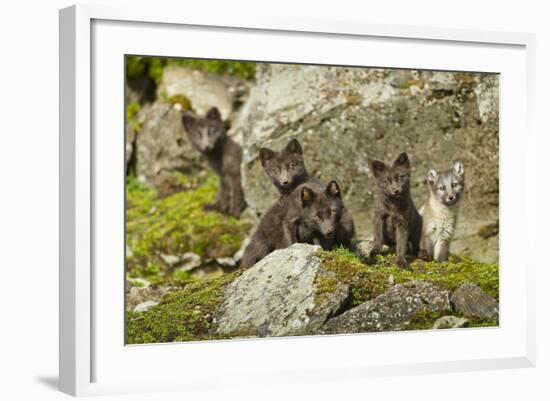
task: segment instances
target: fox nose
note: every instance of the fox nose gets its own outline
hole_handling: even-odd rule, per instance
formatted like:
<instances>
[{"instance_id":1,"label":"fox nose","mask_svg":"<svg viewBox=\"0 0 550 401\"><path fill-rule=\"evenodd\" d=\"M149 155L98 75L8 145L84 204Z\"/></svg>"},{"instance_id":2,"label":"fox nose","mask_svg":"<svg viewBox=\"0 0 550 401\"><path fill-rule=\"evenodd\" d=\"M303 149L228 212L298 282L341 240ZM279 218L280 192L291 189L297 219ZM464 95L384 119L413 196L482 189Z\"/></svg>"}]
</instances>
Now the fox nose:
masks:
<instances>
[{"instance_id":1,"label":"fox nose","mask_svg":"<svg viewBox=\"0 0 550 401\"><path fill-rule=\"evenodd\" d=\"M448 195L448 201L451 201L455 200L455 196L454 195L450 195L449 197Z\"/></svg>"},{"instance_id":2,"label":"fox nose","mask_svg":"<svg viewBox=\"0 0 550 401\"><path fill-rule=\"evenodd\" d=\"M287 186L289 183L289 181L287 180L283 180L282 183L283 186Z\"/></svg>"},{"instance_id":3,"label":"fox nose","mask_svg":"<svg viewBox=\"0 0 550 401\"><path fill-rule=\"evenodd\" d=\"M400 189L395 188L394 190L393 188L393 194L396 195L400 193L401 192Z\"/></svg>"}]
</instances>

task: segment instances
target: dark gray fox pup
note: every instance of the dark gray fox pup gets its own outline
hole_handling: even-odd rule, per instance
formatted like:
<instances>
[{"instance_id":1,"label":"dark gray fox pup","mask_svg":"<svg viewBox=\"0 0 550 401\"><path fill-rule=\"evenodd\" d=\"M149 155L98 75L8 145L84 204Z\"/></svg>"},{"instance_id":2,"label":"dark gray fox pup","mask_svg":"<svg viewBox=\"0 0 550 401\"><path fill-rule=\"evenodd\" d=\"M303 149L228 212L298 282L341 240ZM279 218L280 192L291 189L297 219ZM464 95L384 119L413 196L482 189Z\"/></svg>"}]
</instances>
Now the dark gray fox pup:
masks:
<instances>
[{"instance_id":1,"label":"dark gray fox pup","mask_svg":"<svg viewBox=\"0 0 550 401\"><path fill-rule=\"evenodd\" d=\"M371 167L379 188L379 195L375 204L374 213L374 241L371 255L379 254L384 244L391 247L395 246L397 261L397 265L402 268L408 268L406 256L410 249L413 255L418 255L422 226L422 219L415 206L410 194L410 162L406 153L401 153L391 166L377 160L372 161Z\"/></svg>"},{"instance_id":2,"label":"dark gray fox pup","mask_svg":"<svg viewBox=\"0 0 550 401\"><path fill-rule=\"evenodd\" d=\"M261 220L258 227L244 253L241 263L241 267L250 267L276 249L285 248L296 242L308 243L320 245L326 249L330 249L339 241L337 235L342 213L344 209L339 186L335 181L331 181L326 188L319 189L316 183L310 188L309 184L303 184L289 195L281 197L268 211Z\"/></svg>"},{"instance_id":3,"label":"dark gray fox pup","mask_svg":"<svg viewBox=\"0 0 550 401\"><path fill-rule=\"evenodd\" d=\"M326 186L317 179L309 175L304 163L302 146L297 139L291 139L282 151L276 151L266 148L260 148L260 160L266 173L277 189L282 196L288 196L299 187L307 184L316 194L322 194L325 190ZM344 205L338 188L339 196L337 202L342 203L342 210L338 214L339 220L332 240L324 243L324 248L329 249L342 245L348 247L352 247L352 240L355 234L354 223L350 213ZM303 242L311 242L304 240Z\"/></svg>"},{"instance_id":4,"label":"dark gray fox pup","mask_svg":"<svg viewBox=\"0 0 550 401\"><path fill-rule=\"evenodd\" d=\"M353 222L350 217L350 220L345 222L350 224L351 236L347 230L342 228L342 220L343 214L346 210L342 201L340 188L336 181L332 180L325 188L310 189L310 184L314 184L313 182L302 185L295 192L299 191L300 195L300 203L299 207L294 207L294 211L298 210L299 214L293 213L293 209L287 214L285 222L285 228L292 241L320 245L325 249L332 249L340 245L351 246L350 242L353 235ZM315 188L317 185L311 186Z\"/></svg>"},{"instance_id":5,"label":"dark gray fox pup","mask_svg":"<svg viewBox=\"0 0 550 401\"><path fill-rule=\"evenodd\" d=\"M238 217L245 207L245 202L241 182L241 172L242 148L227 135L224 123L217 108L213 106L204 117L199 117L190 112L183 113L182 121L189 138L194 147L203 154L210 166L220 178L220 188L215 203L207 206L207 209L214 210L233 216Z\"/></svg>"},{"instance_id":6,"label":"dark gray fox pup","mask_svg":"<svg viewBox=\"0 0 550 401\"><path fill-rule=\"evenodd\" d=\"M450 249L450 243L453 237L457 219L460 199L461 200L465 184L464 167L462 163L457 161L453 165L451 169L440 173L433 169L428 170L427 182L430 190L430 196L428 201L423 205L419 211L423 219L423 228L419 256L425 259L429 260L433 259L439 262L443 262L448 260Z\"/></svg>"},{"instance_id":7,"label":"dark gray fox pup","mask_svg":"<svg viewBox=\"0 0 550 401\"><path fill-rule=\"evenodd\" d=\"M298 140L293 139L280 151L274 151L270 149L262 147L259 152L260 161L269 178L275 186L280 194L284 195L288 195L299 185L309 180L309 175L304 165L302 148Z\"/></svg>"}]
</instances>

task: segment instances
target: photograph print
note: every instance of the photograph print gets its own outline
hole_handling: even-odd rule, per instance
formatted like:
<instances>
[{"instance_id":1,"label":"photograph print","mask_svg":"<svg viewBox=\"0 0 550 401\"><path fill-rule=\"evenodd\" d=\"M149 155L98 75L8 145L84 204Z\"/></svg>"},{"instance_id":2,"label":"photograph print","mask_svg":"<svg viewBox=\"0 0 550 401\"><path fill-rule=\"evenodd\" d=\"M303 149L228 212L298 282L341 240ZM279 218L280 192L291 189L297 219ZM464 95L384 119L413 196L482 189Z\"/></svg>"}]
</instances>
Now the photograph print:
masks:
<instances>
[{"instance_id":1,"label":"photograph print","mask_svg":"<svg viewBox=\"0 0 550 401\"><path fill-rule=\"evenodd\" d=\"M499 326L499 74L488 73L295 64L125 55L125 344L135 344L446 329L466 330Z\"/></svg>"}]
</instances>

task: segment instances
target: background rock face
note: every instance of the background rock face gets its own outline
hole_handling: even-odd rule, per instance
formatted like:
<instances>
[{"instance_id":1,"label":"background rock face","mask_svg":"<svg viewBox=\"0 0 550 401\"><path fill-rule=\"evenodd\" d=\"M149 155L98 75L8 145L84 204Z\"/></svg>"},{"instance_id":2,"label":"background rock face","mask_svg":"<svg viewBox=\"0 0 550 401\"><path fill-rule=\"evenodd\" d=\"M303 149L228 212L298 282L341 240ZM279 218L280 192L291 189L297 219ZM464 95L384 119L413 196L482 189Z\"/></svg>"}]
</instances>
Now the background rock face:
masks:
<instances>
[{"instance_id":1,"label":"background rock face","mask_svg":"<svg viewBox=\"0 0 550 401\"><path fill-rule=\"evenodd\" d=\"M311 174L325 181L336 179L343 188L346 204L354 216L359 238L372 233L371 210L376 189L369 163L374 158L391 162L401 151L407 151L412 162L412 178L413 196L418 208L428 198L428 190L424 183L427 170L432 167L441 170L450 168L453 160L461 160L466 166L466 190L452 251L472 256L479 260L494 262L498 256L498 75L480 74L310 66L257 64L256 82L232 130L242 138L244 152L243 179L247 204L262 214L276 198L275 189L266 178L258 159L258 149L263 146L280 149L292 138L298 138L303 145L306 164ZM483 242L478 231L484 236Z\"/></svg>"},{"instance_id":2,"label":"background rock face","mask_svg":"<svg viewBox=\"0 0 550 401\"><path fill-rule=\"evenodd\" d=\"M295 244L291 247L273 252L244 273L226 288L224 300L219 309L216 318L216 334L247 336L279 336L313 334L332 316L350 300L350 287L331 279L332 290L329 296L317 297L318 287L330 273L321 270L321 261L316 255L322 248L305 244Z\"/></svg>"}]
</instances>

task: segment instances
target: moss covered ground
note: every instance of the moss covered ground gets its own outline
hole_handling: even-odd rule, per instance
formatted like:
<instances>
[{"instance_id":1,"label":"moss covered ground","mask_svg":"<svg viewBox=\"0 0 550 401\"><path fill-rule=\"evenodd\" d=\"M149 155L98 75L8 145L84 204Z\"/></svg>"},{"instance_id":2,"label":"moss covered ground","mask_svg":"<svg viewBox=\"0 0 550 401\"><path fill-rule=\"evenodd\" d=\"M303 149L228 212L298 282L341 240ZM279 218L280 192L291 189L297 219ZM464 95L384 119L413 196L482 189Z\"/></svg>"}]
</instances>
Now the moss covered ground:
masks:
<instances>
[{"instance_id":1,"label":"moss covered ground","mask_svg":"<svg viewBox=\"0 0 550 401\"><path fill-rule=\"evenodd\" d=\"M154 189L146 186L132 176L127 179L126 194L126 236L127 252L126 265L129 276L144 278L154 283L168 279L183 281L185 274L168 277L165 265L160 254L181 255L187 252L193 252L205 260L231 256L238 251L249 229L249 225L243 221L214 212L204 210L204 206L214 202L218 190L219 180L217 176L209 175L203 178L191 179L183 175L175 174L175 185L180 190L162 198Z\"/></svg>"},{"instance_id":2,"label":"moss covered ground","mask_svg":"<svg viewBox=\"0 0 550 401\"><path fill-rule=\"evenodd\" d=\"M404 270L398 267L395 262L395 255L378 255L374 264L367 264L356 254L345 248L341 248L331 251L322 251L320 255L324 268L334 273L338 280L348 284L352 290L352 307L374 298L387 290L391 279L395 284L404 283L414 280L424 280L435 284L452 292L463 283L471 283L475 284L498 301L499 297L499 272L497 264L489 264L477 262L471 259L452 256L448 262L444 263L416 260L411 263L410 269ZM414 317L404 330L418 330L431 328L438 317L453 314L458 317L460 315L449 310L437 313L420 313ZM497 326L499 322L474 319L470 319L469 327L480 327ZM325 292L330 292L332 287L335 287L334 283L320 283L317 288L318 297L322 298Z\"/></svg>"},{"instance_id":3,"label":"moss covered ground","mask_svg":"<svg viewBox=\"0 0 550 401\"><path fill-rule=\"evenodd\" d=\"M222 301L225 287L237 277L241 272L237 271L217 278L203 280L186 285L183 289L177 290L166 295L158 305L143 313L129 312L126 317L126 344L133 344L190 341L220 339L224 337L211 334L212 321L215 312Z\"/></svg>"}]
</instances>

